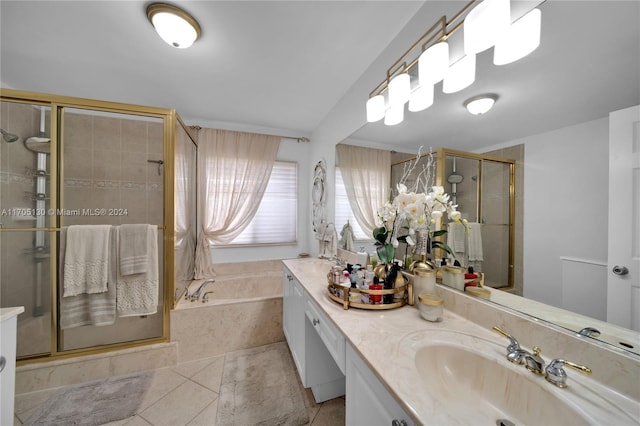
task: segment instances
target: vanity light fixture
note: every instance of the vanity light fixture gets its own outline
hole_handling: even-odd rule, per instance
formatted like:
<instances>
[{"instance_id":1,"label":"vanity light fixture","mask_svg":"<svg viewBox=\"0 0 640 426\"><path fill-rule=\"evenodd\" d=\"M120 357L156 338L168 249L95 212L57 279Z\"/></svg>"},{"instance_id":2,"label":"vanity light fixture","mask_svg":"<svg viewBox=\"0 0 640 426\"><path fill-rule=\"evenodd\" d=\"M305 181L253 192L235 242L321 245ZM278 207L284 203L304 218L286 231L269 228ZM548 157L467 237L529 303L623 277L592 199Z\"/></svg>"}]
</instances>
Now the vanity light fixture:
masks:
<instances>
[{"instance_id":1,"label":"vanity light fixture","mask_svg":"<svg viewBox=\"0 0 640 426\"><path fill-rule=\"evenodd\" d=\"M157 32L164 41L171 46L177 48L188 48L201 36L201 29L197 21L189 14L183 10L173 5L165 3L152 3L146 8L147 17Z\"/></svg>"},{"instance_id":2,"label":"vanity light fixture","mask_svg":"<svg viewBox=\"0 0 640 426\"><path fill-rule=\"evenodd\" d=\"M412 112L422 111L432 105L434 86L443 80L442 89L444 93L454 93L464 89L475 81L476 55L494 46L494 65L508 64L522 58L536 49L540 42L540 11L534 8L524 15L519 17L512 23L510 0L471 0L448 21L445 15L439 19L387 70L386 78L371 91L366 106L367 122L376 122L384 118L384 124L395 125L403 121L404 105L408 101L408 110ZM464 53L457 57L450 57L449 40L461 27L463 30ZM418 72L411 72L416 66ZM496 102L494 98L488 102Z\"/></svg>"},{"instance_id":3,"label":"vanity light fixture","mask_svg":"<svg viewBox=\"0 0 640 426\"><path fill-rule=\"evenodd\" d=\"M470 113L474 115L480 115L484 114L490 110L493 106L497 100L498 96L494 94L483 94L485 95L480 95L467 99L463 104Z\"/></svg>"}]
</instances>

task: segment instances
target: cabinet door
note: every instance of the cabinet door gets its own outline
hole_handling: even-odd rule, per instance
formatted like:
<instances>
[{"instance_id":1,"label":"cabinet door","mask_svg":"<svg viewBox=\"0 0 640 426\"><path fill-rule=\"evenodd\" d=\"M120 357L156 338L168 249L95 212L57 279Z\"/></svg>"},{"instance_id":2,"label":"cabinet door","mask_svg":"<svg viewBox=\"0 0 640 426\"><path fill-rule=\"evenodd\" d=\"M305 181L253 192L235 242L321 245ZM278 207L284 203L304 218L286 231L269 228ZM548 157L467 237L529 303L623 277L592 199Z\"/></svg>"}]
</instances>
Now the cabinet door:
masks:
<instances>
[{"instance_id":1,"label":"cabinet door","mask_svg":"<svg viewBox=\"0 0 640 426\"><path fill-rule=\"evenodd\" d=\"M404 422L399 424L413 425L415 424L396 401L376 376L366 365L348 343L346 350L347 373L346 378L346 424L350 426L391 426L393 421Z\"/></svg>"},{"instance_id":2,"label":"cabinet door","mask_svg":"<svg viewBox=\"0 0 640 426\"><path fill-rule=\"evenodd\" d=\"M292 298L293 294L293 277L289 271L285 270L283 281L283 332L288 343L291 347L293 338L292 331L292 316L293 302Z\"/></svg>"},{"instance_id":3,"label":"cabinet door","mask_svg":"<svg viewBox=\"0 0 640 426\"><path fill-rule=\"evenodd\" d=\"M304 311L305 299L305 295L301 285L293 276L289 270L285 269L283 280L283 330L286 339L299 375L304 386L306 382L305 371L305 337L304 320L305 316Z\"/></svg>"}]
</instances>

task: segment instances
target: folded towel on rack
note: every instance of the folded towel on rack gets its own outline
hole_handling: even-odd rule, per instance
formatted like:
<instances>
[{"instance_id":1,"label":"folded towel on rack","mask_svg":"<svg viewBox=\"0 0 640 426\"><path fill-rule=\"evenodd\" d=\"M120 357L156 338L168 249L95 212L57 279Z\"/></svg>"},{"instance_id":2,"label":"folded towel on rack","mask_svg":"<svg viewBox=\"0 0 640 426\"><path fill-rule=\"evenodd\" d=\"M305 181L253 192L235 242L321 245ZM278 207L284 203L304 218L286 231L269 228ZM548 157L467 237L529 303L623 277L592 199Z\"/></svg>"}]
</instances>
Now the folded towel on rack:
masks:
<instances>
[{"instance_id":1,"label":"folded towel on rack","mask_svg":"<svg viewBox=\"0 0 640 426\"><path fill-rule=\"evenodd\" d=\"M473 262L483 261L483 255L482 240L481 233L482 227L480 223L468 223L468 261Z\"/></svg>"},{"instance_id":2,"label":"folded towel on rack","mask_svg":"<svg viewBox=\"0 0 640 426\"><path fill-rule=\"evenodd\" d=\"M63 296L68 297L83 294L103 293L107 291L109 256L109 246L111 225L74 225L67 228L63 284Z\"/></svg>"},{"instance_id":3,"label":"folded towel on rack","mask_svg":"<svg viewBox=\"0 0 640 426\"><path fill-rule=\"evenodd\" d=\"M143 273L147 272L148 249L147 238L147 231L148 225L144 224L126 224L120 226L119 233L119 258L120 274L124 276Z\"/></svg>"},{"instance_id":4,"label":"folded towel on rack","mask_svg":"<svg viewBox=\"0 0 640 426\"><path fill-rule=\"evenodd\" d=\"M60 329L66 329L87 325L100 326L110 325L115 322L116 314L116 246L116 239L115 228L113 228L109 238L110 244L109 257L107 292L90 294L80 294L76 296L64 297L60 297ZM64 269L66 249L67 233L67 226L60 229L59 271L61 287L64 285Z\"/></svg>"},{"instance_id":5,"label":"folded towel on rack","mask_svg":"<svg viewBox=\"0 0 640 426\"><path fill-rule=\"evenodd\" d=\"M465 253L465 244L466 234L465 229L463 224L459 223L448 223L447 241L447 245L456 253Z\"/></svg>"},{"instance_id":6,"label":"folded towel on rack","mask_svg":"<svg viewBox=\"0 0 640 426\"><path fill-rule=\"evenodd\" d=\"M152 225L146 225L147 261L147 269L145 273L129 275L123 275L119 267L120 262L118 262L117 281L116 289L117 293L117 313L118 317L137 316L155 314L158 308L159 293L159 273L157 233L157 227ZM123 227L118 227L117 232L118 247L122 242L120 235Z\"/></svg>"}]
</instances>

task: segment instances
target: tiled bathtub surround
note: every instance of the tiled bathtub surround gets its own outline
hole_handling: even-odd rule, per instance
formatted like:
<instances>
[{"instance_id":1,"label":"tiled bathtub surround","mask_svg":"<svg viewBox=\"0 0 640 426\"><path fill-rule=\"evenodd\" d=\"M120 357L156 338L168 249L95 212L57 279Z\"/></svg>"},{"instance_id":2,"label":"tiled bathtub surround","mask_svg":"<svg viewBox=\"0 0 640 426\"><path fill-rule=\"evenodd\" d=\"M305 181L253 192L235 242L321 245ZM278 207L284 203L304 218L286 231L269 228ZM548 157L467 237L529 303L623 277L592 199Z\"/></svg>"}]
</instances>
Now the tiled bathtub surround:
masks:
<instances>
[{"instance_id":1,"label":"tiled bathtub surround","mask_svg":"<svg viewBox=\"0 0 640 426\"><path fill-rule=\"evenodd\" d=\"M217 275L214 283L209 283L202 293L213 291L208 302L181 300L175 310L171 311L171 341L178 343L178 356L180 362L208 357L232 351L259 346L284 340L282 329L282 266L280 261L259 261L257 262L243 262L215 265ZM204 280L196 280L190 286L191 293L197 289Z\"/></svg>"}]
</instances>

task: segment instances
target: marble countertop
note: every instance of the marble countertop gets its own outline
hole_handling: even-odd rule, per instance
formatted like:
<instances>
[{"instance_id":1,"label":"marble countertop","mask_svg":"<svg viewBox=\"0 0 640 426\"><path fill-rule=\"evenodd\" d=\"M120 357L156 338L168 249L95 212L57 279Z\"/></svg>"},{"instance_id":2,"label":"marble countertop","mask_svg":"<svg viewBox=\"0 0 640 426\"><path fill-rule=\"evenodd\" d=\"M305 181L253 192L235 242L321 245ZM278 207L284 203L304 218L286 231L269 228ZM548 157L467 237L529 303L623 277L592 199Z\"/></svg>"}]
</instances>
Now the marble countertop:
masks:
<instances>
[{"instance_id":1,"label":"marble countertop","mask_svg":"<svg viewBox=\"0 0 640 426\"><path fill-rule=\"evenodd\" d=\"M24 312L24 307L20 306L21 307L14 307L0 308L0 322L1 322L16 316L23 312Z\"/></svg>"},{"instance_id":2,"label":"marble countertop","mask_svg":"<svg viewBox=\"0 0 640 426\"><path fill-rule=\"evenodd\" d=\"M497 333L474 323L448 310L445 304L444 321L435 323L426 321L421 318L417 309L408 305L401 308L389 310L365 310L353 308L346 310L327 296L327 274L332 263L323 259L306 258L285 260L284 264L341 332L355 350L417 424L478 424L478 418L472 416L480 409L478 403L467 411L452 406L449 411L441 399L429 392L419 378L415 360L416 351L421 347L421 343L437 336L453 336L455 332L469 340L467 349L483 351L483 355L507 368L527 371L522 367L506 361L505 352L508 341ZM585 415L591 424L640 424L638 402L617 394L591 378L571 371L572 385L566 389L560 389L548 383L541 377L534 377L538 386L562 399ZM613 401L622 411L613 413L607 404L602 401L603 397ZM521 389L508 389L517 393ZM494 419L486 424L496 424Z\"/></svg>"}]
</instances>

